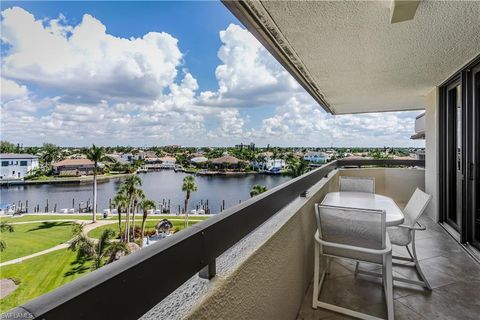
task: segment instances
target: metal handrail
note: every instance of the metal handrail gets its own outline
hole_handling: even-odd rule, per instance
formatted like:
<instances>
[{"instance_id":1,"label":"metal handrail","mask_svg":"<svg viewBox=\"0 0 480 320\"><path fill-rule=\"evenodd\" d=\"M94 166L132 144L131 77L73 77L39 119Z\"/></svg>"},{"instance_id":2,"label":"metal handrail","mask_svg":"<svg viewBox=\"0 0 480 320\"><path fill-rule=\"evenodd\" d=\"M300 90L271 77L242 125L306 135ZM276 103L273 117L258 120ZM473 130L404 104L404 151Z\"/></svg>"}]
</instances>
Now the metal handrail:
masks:
<instances>
[{"instance_id":1,"label":"metal handrail","mask_svg":"<svg viewBox=\"0 0 480 320\"><path fill-rule=\"evenodd\" d=\"M327 164L224 211L171 236L90 273L35 299L9 311L1 318L30 319L127 319L139 318L198 272L204 277L211 278L215 273L215 259L242 239L251 232L334 170L345 165L366 165L366 160L338 160ZM393 161L395 165L421 165L418 161L410 162L390 160L370 160L373 165L391 165Z\"/></svg>"}]
</instances>

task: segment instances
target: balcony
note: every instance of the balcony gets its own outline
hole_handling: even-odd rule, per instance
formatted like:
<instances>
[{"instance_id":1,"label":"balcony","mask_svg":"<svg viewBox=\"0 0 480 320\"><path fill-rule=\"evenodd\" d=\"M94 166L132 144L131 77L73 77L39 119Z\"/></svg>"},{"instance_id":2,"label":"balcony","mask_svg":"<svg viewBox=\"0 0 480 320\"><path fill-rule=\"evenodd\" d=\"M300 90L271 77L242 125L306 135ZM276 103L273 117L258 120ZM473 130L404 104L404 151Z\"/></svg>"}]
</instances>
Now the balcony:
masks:
<instances>
[{"instance_id":1,"label":"balcony","mask_svg":"<svg viewBox=\"0 0 480 320\"><path fill-rule=\"evenodd\" d=\"M373 176L376 180L376 192L391 197L399 206L403 206L417 187L424 188L425 176L422 160L338 160L325 165L247 201L173 236L93 272L11 311L3 317L59 319L237 319L339 319L338 315L321 309L311 309L311 284L313 276L313 237L316 227L313 205L322 200L326 193L338 190L338 176ZM480 311L479 297L474 295L480 287L480 267L442 227L425 215L422 219L428 229L418 235L417 247L422 266L434 289L430 294L419 287L403 284L395 284L395 308L398 318L420 319L449 318L473 319ZM382 286L376 278L364 276L353 277L352 264L335 262L322 294L322 299L382 317L384 310ZM401 266L394 269L394 274L413 278L411 270ZM407 254L396 249L396 254Z\"/></svg>"}]
</instances>

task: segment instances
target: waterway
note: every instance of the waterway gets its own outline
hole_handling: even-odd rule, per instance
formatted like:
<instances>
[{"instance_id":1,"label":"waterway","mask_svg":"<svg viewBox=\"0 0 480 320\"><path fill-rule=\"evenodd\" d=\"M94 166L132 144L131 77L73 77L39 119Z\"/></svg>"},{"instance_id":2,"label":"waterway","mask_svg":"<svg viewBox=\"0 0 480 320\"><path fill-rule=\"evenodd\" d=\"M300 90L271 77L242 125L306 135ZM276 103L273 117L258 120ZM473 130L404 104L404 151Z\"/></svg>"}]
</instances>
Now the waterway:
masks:
<instances>
[{"instance_id":1,"label":"waterway","mask_svg":"<svg viewBox=\"0 0 480 320\"><path fill-rule=\"evenodd\" d=\"M191 194L190 209L194 209L202 203L208 202L211 213L218 213L223 205L227 208L251 197L249 193L253 185L260 184L270 189L289 180L289 177L274 175L253 174L249 175L229 177L225 176L195 176L198 191ZM22 202L23 207L28 199L29 212L33 212L33 208L39 206L40 212L44 212L48 199L49 211L53 211L56 206L57 212L64 208L74 208L77 212L79 203L82 207L92 200L92 182L77 184L51 184L29 185L18 185L2 186L0 190L0 203L9 204ZM177 213L179 205L184 206L185 193L181 191L183 179L187 174L168 170L138 174L142 181L142 188L148 198L158 203L170 201L171 213ZM115 195L125 177L121 178L113 178L98 183L98 211L100 212L109 207L109 202Z\"/></svg>"}]
</instances>

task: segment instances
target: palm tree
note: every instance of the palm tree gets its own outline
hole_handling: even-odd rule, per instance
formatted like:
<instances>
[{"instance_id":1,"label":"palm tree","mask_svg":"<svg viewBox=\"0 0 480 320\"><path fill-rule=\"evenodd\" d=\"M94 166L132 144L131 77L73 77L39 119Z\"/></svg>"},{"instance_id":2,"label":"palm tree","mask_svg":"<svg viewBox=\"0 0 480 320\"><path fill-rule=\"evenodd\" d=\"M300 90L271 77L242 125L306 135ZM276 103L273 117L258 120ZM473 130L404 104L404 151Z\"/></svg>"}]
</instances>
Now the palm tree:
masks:
<instances>
[{"instance_id":1,"label":"palm tree","mask_svg":"<svg viewBox=\"0 0 480 320\"><path fill-rule=\"evenodd\" d=\"M83 225L76 225L73 229L75 237L70 243L69 250L76 251L78 260L92 259L93 261L92 269L95 270L106 264L110 263L114 261L119 252L129 253L129 250L126 244L122 242L112 242L111 239L116 235L113 229L107 229L103 231L100 237L96 242L88 238L83 231Z\"/></svg>"},{"instance_id":2,"label":"palm tree","mask_svg":"<svg viewBox=\"0 0 480 320\"><path fill-rule=\"evenodd\" d=\"M135 231L136 227L135 220L136 214L138 207L138 203L144 200L145 198L145 194L143 190L141 189L135 189L133 196L133 204L132 209L133 213L132 218L132 235L134 242L136 234Z\"/></svg>"},{"instance_id":3,"label":"palm tree","mask_svg":"<svg viewBox=\"0 0 480 320\"><path fill-rule=\"evenodd\" d=\"M185 227L188 227L188 211L189 203L191 192L193 192L197 191L197 187L196 185L194 176L191 175L187 175L183 180L182 191L186 192L185 205Z\"/></svg>"},{"instance_id":4,"label":"palm tree","mask_svg":"<svg viewBox=\"0 0 480 320\"><path fill-rule=\"evenodd\" d=\"M151 200L144 200L141 202L141 206L143 213L141 229L141 232L142 242L144 237L145 223L146 220L148 215L148 211L156 208L155 202Z\"/></svg>"},{"instance_id":5,"label":"palm tree","mask_svg":"<svg viewBox=\"0 0 480 320\"><path fill-rule=\"evenodd\" d=\"M267 187L259 184L257 184L253 186L250 192L250 196L253 197L265 192L268 190Z\"/></svg>"},{"instance_id":6,"label":"palm tree","mask_svg":"<svg viewBox=\"0 0 480 320\"><path fill-rule=\"evenodd\" d=\"M127 208L129 204L129 200L127 195L123 192L122 191L124 190L120 190L116 195L114 198L114 206L116 206L117 207L118 221L119 234L121 237L122 233L122 229L121 222L122 224L121 217L122 211Z\"/></svg>"},{"instance_id":7,"label":"palm tree","mask_svg":"<svg viewBox=\"0 0 480 320\"><path fill-rule=\"evenodd\" d=\"M49 168L51 168L53 162L59 159L60 158L59 151L58 147L56 145L49 143L44 143L42 147L42 154L41 159L45 165Z\"/></svg>"},{"instance_id":8,"label":"palm tree","mask_svg":"<svg viewBox=\"0 0 480 320\"><path fill-rule=\"evenodd\" d=\"M302 159L300 160L296 160L290 163L287 171L289 176L293 177L297 177L302 175L308 171L308 162Z\"/></svg>"},{"instance_id":9,"label":"palm tree","mask_svg":"<svg viewBox=\"0 0 480 320\"><path fill-rule=\"evenodd\" d=\"M93 211L92 222L96 222L97 204L97 175L99 164L99 162L103 160L105 157L105 152L103 148L101 147L96 147L93 143L92 148L90 148L86 153L86 155L88 159L94 162L93 179Z\"/></svg>"},{"instance_id":10,"label":"palm tree","mask_svg":"<svg viewBox=\"0 0 480 320\"><path fill-rule=\"evenodd\" d=\"M14 227L11 225L3 221L1 222L0 223L0 232L14 232ZM0 240L0 252L3 252L7 247L7 245L5 241L1 239Z\"/></svg>"},{"instance_id":11,"label":"palm tree","mask_svg":"<svg viewBox=\"0 0 480 320\"><path fill-rule=\"evenodd\" d=\"M126 218L126 232L125 230L126 238L126 239L127 244L130 240L130 213L133 206L133 200L135 195L139 185L140 187L142 183L142 182L140 178L139 177L135 175L130 175L132 176L127 177L124 182L121 188L122 192L124 192L128 198L128 202Z\"/></svg>"}]
</instances>

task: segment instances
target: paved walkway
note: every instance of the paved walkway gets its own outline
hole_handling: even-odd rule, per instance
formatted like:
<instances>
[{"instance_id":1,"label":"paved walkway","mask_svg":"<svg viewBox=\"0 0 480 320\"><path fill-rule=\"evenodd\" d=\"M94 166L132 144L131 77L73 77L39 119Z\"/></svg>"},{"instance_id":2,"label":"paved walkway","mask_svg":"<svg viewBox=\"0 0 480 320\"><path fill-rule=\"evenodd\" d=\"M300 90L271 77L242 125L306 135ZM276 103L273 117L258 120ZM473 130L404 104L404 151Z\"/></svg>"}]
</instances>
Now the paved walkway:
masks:
<instances>
[{"instance_id":1,"label":"paved walkway","mask_svg":"<svg viewBox=\"0 0 480 320\"><path fill-rule=\"evenodd\" d=\"M25 260L29 259L45 254L62 249L68 248L70 240L66 242L50 248L45 250L34 253L30 255L25 256L14 259L1 263L0 262L0 267L4 266L23 262ZM85 223L84 228L84 233L87 234L92 230L99 227L106 225L115 223L116 221L112 220L108 220L98 221L95 223L87 222L84 220L73 220L74 222L79 223ZM16 224L22 224L23 222L19 222ZM33 222L24 222L26 223L31 223ZM64 220L67 221L73 221L71 220ZM58 219L53 221L59 221ZM37 221L40 222L45 222L43 221Z\"/></svg>"}]
</instances>

